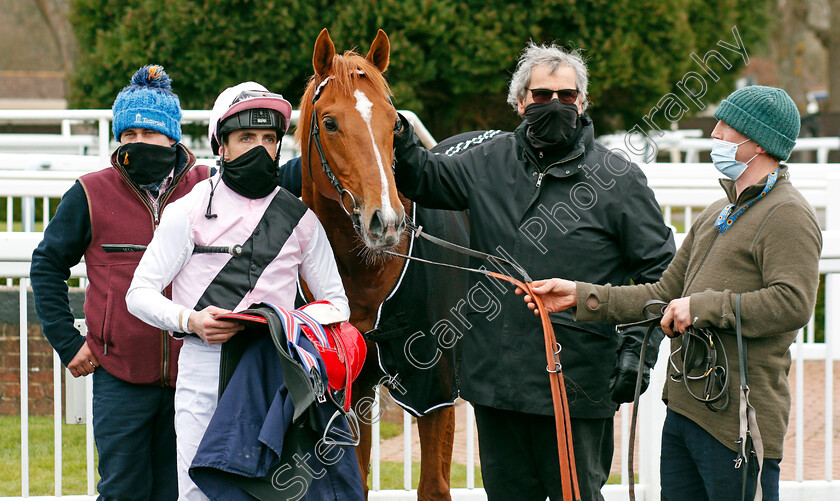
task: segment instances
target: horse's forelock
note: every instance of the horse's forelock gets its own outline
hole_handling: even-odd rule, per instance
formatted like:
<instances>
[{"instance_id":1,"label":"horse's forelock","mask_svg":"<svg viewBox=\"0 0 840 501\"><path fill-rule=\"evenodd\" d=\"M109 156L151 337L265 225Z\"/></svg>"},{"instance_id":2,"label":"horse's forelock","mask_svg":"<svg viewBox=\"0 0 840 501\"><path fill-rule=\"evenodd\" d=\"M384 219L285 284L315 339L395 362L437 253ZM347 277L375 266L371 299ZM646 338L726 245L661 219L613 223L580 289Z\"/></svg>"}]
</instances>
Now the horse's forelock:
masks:
<instances>
[{"instance_id":1,"label":"horse's forelock","mask_svg":"<svg viewBox=\"0 0 840 501\"><path fill-rule=\"evenodd\" d=\"M361 77L359 70L363 73L365 78L369 79L377 89L380 89L384 96L391 96L391 91L385 78L378 68L354 51L346 51L340 56L335 56L333 63L333 70L331 74L333 78L330 85L334 83L341 93L345 95L352 95L356 87L356 80Z\"/></svg>"}]
</instances>

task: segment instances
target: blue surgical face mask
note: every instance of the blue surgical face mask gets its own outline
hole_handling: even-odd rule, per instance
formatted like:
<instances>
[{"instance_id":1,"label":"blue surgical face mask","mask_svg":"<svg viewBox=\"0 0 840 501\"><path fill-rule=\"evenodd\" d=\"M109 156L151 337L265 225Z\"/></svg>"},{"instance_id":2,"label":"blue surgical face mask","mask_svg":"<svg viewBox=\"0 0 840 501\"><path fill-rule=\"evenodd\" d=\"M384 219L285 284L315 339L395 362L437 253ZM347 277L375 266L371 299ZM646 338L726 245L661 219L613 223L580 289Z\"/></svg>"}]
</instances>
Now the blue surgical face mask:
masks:
<instances>
[{"instance_id":1,"label":"blue surgical face mask","mask_svg":"<svg viewBox=\"0 0 840 501\"><path fill-rule=\"evenodd\" d=\"M713 143L712 149L710 154L714 166L724 175L733 180L737 180L743 173L747 169L748 163L758 156L758 153L745 163L737 161L735 158L740 145L750 141L750 138L740 143L734 143L717 139L712 139Z\"/></svg>"}]
</instances>

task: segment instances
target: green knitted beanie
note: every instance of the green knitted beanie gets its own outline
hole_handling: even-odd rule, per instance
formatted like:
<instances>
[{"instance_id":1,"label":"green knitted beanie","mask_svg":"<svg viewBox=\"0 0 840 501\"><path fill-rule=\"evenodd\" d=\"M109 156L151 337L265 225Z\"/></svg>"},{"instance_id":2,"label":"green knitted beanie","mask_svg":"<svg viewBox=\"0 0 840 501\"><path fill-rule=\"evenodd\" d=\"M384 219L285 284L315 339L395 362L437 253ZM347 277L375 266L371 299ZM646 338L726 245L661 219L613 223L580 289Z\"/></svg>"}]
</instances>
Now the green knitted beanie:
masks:
<instances>
[{"instance_id":1,"label":"green knitted beanie","mask_svg":"<svg viewBox=\"0 0 840 501\"><path fill-rule=\"evenodd\" d=\"M753 85L735 91L726 98L715 111L714 116L748 138L754 141L772 155L784 161L788 159L798 136L800 128L800 117L796 106L788 94L783 89Z\"/></svg>"}]
</instances>

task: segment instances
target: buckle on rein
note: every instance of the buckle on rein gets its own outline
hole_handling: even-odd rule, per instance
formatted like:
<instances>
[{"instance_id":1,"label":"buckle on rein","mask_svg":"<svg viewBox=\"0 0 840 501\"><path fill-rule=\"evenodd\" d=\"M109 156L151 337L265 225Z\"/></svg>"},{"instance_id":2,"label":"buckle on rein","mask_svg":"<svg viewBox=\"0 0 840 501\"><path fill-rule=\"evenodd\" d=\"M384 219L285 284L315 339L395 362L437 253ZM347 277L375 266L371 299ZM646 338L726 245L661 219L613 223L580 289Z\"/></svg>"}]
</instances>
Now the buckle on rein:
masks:
<instances>
[{"instance_id":1,"label":"buckle on rein","mask_svg":"<svg viewBox=\"0 0 840 501\"><path fill-rule=\"evenodd\" d=\"M550 373L562 373L562 367L559 356L562 349L559 342L556 342L556 346L557 350L553 352L554 354L554 363L555 367L553 371L548 364L546 367L546 371Z\"/></svg>"},{"instance_id":2,"label":"buckle on rein","mask_svg":"<svg viewBox=\"0 0 840 501\"><path fill-rule=\"evenodd\" d=\"M733 460L735 464L733 469L740 469L744 462L749 462L750 458L756 457L756 455L750 431L746 430L745 438L740 438L734 442L738 449L738 457Z\"/></svg>"},{"instance_id":3,"label":"buckle on rein","mask_svg":"<svg viewBox=\"0 0 840 501\"><path fill-rule=\"evenodd\" d=\"M327 401L326 396L326 388L324 383L316 367L311 370L311 376L313 380L314 391L318 402L320 403L324 403Z\"/></svg>"}]
</instances>

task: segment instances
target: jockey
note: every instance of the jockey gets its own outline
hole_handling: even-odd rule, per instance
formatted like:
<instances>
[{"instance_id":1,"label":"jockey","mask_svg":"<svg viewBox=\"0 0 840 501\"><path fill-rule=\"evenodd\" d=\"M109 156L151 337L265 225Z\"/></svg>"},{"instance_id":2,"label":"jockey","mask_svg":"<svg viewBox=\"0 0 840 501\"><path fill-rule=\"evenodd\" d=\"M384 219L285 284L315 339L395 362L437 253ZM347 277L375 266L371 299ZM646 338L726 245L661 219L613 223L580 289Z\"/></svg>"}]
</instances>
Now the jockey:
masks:
<instances>
[{"instance_id":1,"label":"jockey","mask_svg":"<svg viewBox=\"0 0 840 501\"><path fill-rule=\"evenodd\" d=\"M192 500L208 499L189 478L188 470L217 404L221 345L242 329L241 324L214 319L220 314L240 310L263 301L285 309L293 310L298 274L306 281L315 299L330 301L343 321L349 318L349 307L330 245L317 216L285 189L278 187L278 148L289 126L291 106L283 97L254 82L246 82L224 90L214 104L209 127L210 146L219 157L220 173L197 185L186 197L170 206L138 266L126 298L129 311L149 324L171 331L175 338L185 338L178 367L182 370L176 384L175 405L179 499ZM241 244L242 255L212 254L192 254L195 245L226 246ZM161 293L172 282L172 301Z\"/></svg>"}]
</instances>

